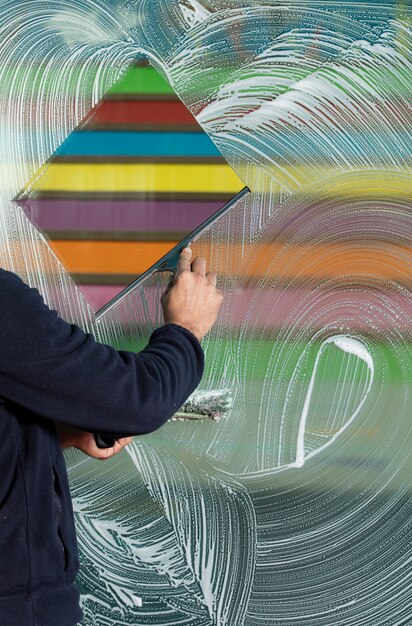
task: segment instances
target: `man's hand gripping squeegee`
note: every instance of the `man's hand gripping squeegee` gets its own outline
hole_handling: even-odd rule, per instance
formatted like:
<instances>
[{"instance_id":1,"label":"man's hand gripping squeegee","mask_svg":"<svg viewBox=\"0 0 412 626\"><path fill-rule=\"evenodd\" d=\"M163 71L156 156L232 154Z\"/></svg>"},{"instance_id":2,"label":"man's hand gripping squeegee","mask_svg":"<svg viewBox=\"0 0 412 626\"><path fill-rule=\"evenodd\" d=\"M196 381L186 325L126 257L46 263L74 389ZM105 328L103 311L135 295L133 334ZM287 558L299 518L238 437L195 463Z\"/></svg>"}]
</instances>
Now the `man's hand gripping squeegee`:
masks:
<instances>
[{"instance_id":1,"label":"man's hand gripping squeegee","mask_svg":"<svg viewBox=\"0 0 412 626\"><path fill-rule=\"evenodd\" d=\"M96 313L96 321L100 321L104 315L116 307L123 299L140 286L152 275L159 272L168 272L172 274L176 273L179 256L183 249L194 243L201 235L225 214L241 199L248 193L249 189L245 187L242 191L182 240L163 257L139 277L111 301ZM195 391L171 419L203 419L207 418L218 419L226 414L232 404L232 398L230 389ZM95 433L95 444L100 448L112 448L117 440L123 437L122 435L110 438Z\"/></svg>"}]
</instances>

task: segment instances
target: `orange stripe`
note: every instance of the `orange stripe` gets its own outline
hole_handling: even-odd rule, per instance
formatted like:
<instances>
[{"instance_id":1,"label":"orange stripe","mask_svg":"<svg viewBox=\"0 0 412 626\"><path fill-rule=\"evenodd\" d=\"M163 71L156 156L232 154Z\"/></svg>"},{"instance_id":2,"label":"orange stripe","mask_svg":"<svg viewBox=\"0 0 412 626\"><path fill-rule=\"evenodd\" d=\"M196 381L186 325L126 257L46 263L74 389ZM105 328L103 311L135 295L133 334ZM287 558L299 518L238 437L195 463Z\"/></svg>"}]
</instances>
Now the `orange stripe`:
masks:
<instances>
[{"instance_id":1,"label":"orange stripe","mask_svg":"<svg viewBox=\"0 0 412 626\"><path fill-rule=\"evenodd\" d=\"M111 274L141 274L169 251L174 246L176 242L118 242L96 241L59 241L50 242L52 247L62 261L69 272L76 273Z\"/></svg>"},{"instance_id":2,"label":"orange stripe","mask_svg":"<svg viewBox=\"0 0 412 626\"><path fill-rule=\"evenodd\" d=\"M324 278L330 276L345 276L352 275L383 279L388 278L403 280L411 277L412 261L412 248L380 242L362 245L356 242L346 244L312 245L289 246L284 243L274 243L256 246L252 259L242 267L240 243L229 244L228 256L221 245L218 257L233 259L233 265L228 268L229 273L234 274L247 271L249 276L262 276L304 279L311 277ZM148 242L66 241L59 240L50 243L65 265L69 272L97 274L141 274L173 247L176 242Z\"/></svg>"}]
</instances>

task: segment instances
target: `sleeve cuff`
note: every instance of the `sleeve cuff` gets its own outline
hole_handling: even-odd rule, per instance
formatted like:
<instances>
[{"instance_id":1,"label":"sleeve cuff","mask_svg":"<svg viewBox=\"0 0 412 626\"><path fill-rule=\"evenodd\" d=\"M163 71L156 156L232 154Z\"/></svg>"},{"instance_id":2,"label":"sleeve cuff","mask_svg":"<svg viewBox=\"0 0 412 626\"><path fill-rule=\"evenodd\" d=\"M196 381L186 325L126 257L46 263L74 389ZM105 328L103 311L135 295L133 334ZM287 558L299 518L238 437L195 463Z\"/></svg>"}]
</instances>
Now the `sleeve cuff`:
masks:
<instances>
[{"instance_id":1,"label":"sleeve cuff","mask_svg":"<svg viewBox=\"0 0 412 626\"><path fill-rule=\"evenodd\" d=\"M152 333L152 337L154 337L161 333L164 330L170 329L174 329L187 336L191 341L195 343L196 347L200 349L203 354L203 350L201 344L195 335L191 331L186 328L176 324L172 323L167 323L169 324L165 324L157 329Z\"/></svg>"}]
</instances>

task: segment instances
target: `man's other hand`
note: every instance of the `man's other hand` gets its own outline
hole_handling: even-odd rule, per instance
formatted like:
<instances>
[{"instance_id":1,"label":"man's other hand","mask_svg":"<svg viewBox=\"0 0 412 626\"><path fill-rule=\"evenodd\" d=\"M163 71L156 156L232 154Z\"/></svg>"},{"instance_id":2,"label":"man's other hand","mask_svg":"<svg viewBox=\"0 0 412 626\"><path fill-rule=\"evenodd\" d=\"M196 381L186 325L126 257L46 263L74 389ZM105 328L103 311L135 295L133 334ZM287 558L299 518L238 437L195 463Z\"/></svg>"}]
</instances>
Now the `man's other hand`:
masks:
<instances>
[{"instance_id":1,"label":"man's other hand","mask_svg":"<svg viewBox=\"0 0 412 626\"><path fill-rule=\"evenodd\" d=\"M185 248L180 255L176 274L173 280L162 296L162 304L165 323L174 323L191 331L200 342L215 322L223 301L223 295L216 287L217 278L215 273L210 272L206 273L206 260L200 256L192 261L192 252L189 248Z\"/></svg>"},{"instance_id":2,"label":"man's other hand","mask_svg":"<svg viewBox=\"0 0 412 626\"><path fill-rule=\"evenodd\" d=\"M101 449L97 447L93 434L73 428L61 423L56 423L56 427L60 438L61 447L63 448L74 447L82 451L89 456L101 460L105 460L113 456L122 450L127 445L131 443L133 437L129 437L118 439L112 448Z\"/></svg>"}]
</instances>

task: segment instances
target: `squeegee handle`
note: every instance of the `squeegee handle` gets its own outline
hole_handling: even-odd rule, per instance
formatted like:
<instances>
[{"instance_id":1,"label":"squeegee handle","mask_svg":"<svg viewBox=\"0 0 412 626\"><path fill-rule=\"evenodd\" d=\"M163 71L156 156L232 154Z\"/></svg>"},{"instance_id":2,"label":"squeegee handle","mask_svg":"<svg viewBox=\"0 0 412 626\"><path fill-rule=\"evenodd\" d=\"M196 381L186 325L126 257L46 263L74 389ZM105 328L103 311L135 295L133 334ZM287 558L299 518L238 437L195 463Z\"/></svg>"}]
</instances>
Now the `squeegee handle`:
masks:
<instances>
[{"instance_id":1,"label":"squeegee handle","mask_svg":"<svg viewBox=\"0 0 412 626\"><path fill-rule=\"evenodd\" d=\"M96 445L99 449L108 449L114 447L115 444L118 439L122 438L122 436L119 436L115 438L98 434L94 434L94 437Z\"/></svg>"},{"instance_id":2,"label":"squeegee handle","mask_svg":"<svg viewBox=\"0 0 412 626\"><path fill-rule=\"evenodd\" d=\"M233 207L236 203L250 192L249 188L245 187L233 198L182 240L145 272L141 275L99 310L95 314L95 318L96 322L100 322L104 315L106 314L119 304L122 300L139 287L151 276L156 273L167 272L175 273L177 266L180 254L184 248L189 246L195 242L204 232Z\"/></svg>"}]
</instances>

